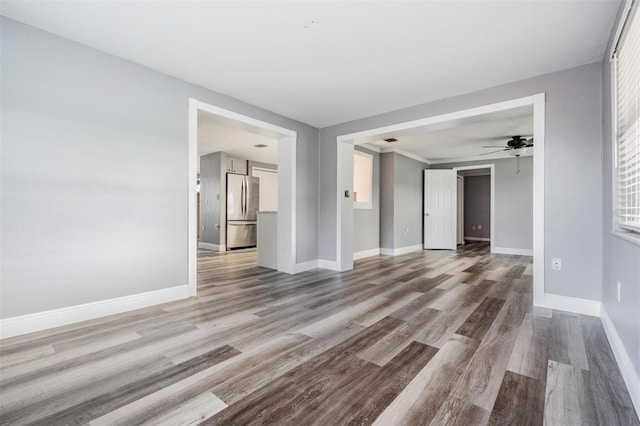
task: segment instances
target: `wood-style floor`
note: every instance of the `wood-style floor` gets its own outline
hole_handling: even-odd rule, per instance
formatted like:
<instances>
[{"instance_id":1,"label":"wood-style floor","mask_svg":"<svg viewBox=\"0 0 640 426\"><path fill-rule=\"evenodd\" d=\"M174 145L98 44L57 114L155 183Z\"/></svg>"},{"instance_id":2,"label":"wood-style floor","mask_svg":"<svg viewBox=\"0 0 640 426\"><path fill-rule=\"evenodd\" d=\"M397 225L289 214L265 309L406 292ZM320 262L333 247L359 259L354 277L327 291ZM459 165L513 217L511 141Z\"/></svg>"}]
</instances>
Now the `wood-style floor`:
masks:
<instances>
[{"instance_id":1,"label":"wood-style floor","mask_svg":"<svg viewBox=\"0 0 640 426\"><path fill-rule=\"evenodd\" d=\"M291 276L256 267L254 252L226 254L203 252L199 255L199 297L4 341L0 352L1 424L176 425L180 424L375 425L423 424L444 425L640 425L598 318L542 309L532 309L531 258L489 254L485 243L475 243L456 252L424 251L396 257L375 257L357 261L354 270L343 274L319 269Z\"/></svg>"}]
</instances>

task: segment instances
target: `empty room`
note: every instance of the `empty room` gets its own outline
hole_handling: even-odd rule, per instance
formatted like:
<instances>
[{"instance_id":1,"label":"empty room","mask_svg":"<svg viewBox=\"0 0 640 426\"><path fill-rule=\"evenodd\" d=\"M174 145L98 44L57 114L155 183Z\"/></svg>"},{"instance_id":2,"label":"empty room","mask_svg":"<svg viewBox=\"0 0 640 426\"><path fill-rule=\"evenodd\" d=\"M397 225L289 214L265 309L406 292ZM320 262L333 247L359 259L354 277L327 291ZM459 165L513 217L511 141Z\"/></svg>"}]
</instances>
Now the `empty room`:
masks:
<instances>
[{"instance_id":1,"label":"empty room","mask_svg":"<svg viewBox=\"0 0 640 426\"><path fill-rule=\"evenodd\" d=\"M0 425L454 425L640 425L640 5L638 0L370 1L53 1L1 0L0 11Z\"/></svg>"}]
</instances>

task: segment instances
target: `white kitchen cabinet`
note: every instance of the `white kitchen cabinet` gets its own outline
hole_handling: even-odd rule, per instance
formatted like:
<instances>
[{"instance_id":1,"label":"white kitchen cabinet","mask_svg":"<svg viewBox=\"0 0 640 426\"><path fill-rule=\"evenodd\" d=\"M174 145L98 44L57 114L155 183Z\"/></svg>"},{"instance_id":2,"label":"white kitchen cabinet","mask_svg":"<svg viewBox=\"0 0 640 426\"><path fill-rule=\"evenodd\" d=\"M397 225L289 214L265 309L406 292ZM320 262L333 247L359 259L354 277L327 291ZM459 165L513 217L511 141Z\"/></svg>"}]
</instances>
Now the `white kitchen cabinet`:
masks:
<instances>
[{"instance_id":1,"label":"white kitchen cabinet","mask_svg":"<svg viewBox=\"0 0 640 426\"><path fill-rule=\"evenodd\" d=\"M247 160L243 160L229 157L227 159L227 172L246 175L248 174Z\"/></svg>"}]
</instances>

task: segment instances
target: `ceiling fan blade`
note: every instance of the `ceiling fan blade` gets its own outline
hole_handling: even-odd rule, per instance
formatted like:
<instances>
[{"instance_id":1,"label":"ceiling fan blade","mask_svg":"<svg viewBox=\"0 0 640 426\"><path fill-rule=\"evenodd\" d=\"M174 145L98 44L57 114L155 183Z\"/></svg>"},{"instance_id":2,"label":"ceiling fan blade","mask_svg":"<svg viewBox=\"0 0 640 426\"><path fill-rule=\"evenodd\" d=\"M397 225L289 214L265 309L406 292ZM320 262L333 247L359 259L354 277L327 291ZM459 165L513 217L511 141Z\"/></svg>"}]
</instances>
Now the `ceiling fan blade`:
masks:
<instances>
[{"instance_id":1,"label":"ceiling fan blade","mask_svg":"<svg viewBox=\"0 0 640 426\"><path fill-rule=\"evenodd\" d=\"M502 145L500 146L484 146L481 148L504 148L506 147Z\"/></svg>"},{"instance_id":2,"label":"ceiling fan blade","mask_svg":"<svg viewBox=\"0 0 640 426\"><path fill-rule=\"evenodd\" d=\"M496 153L511 150L508 148L504 149L503 149L495 151L479 154L479 156L482 156Z\"/></svg>"},{"instance_id":3,"label":"ceiling fan blade","mask_svg":"<svg viewBox=\"0 0 640 426\"><path fill-rule=\"evenodd\" d=\"M528 147L532 147L535 145L532 143L530 143L524 146Z\"/></svg>"},{"instance_id":4,"label":"ceiling fan blade","mask_svg":"<svg viewBox=\"0 0 640 426\"><path fill-rule=\"evenodd\" d=\"M511 139L513 137L511 136L497 136L493 137L483 137L473 138L472 141L477 142L494 142L492 141L499 142L503 142Z\"/></svg>"}]
</instances>

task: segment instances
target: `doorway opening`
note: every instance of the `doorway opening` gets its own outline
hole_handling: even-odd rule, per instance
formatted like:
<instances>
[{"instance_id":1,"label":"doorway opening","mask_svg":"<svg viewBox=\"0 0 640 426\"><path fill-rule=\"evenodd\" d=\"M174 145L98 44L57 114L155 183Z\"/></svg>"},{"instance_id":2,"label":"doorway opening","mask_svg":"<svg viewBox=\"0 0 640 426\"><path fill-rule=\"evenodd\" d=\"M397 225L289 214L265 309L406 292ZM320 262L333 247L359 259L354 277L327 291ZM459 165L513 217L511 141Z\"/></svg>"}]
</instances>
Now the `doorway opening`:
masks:
<instances>
[{"instance_id":1,"label":"doorway opening","mask_svg":"<svg viewBox=\"0 0 640 426\"><path fill-rule=\"evenodd\" d=\"M424 169L425 178L423 187L424 193L424 206L423 249L448 249L453 250L469 242L489 242L490 252L494 252L493 242L495 197L495 164L481 164L479 165L460 166L449 169Z\"/></svg>"},{"instance_id":2,"label":"doorway opening","mask_svg":"<svg viewBox=\"0 0 640 426\"><path fill-rule=\"evenodd\" d=\"M415 134L423 129L428 128L436 130L459 126L461 122L481 122L489 115L496 117L514 115L527 111L531 128L530 136L535 142L529 149L529 154L534 154L528 158L532 179L532 187L530 211L532 232L531 248L524 254L533 255L533 297L535 306L544 304L544 125L545 98L544 94L536 95L460 111L339 136L337 137L336 269L343 271L353 269L353 201L349 196L353 189L353 165L354 145L364 145L369 147L378 143L378 152L383 153L393 152L410 158L412 153L404 153L401 149L387 148L382 142L395 141L404 135ZM449 174L452 197L449 208L452 215L449 222L452 250L457 246L456 196L457 176L458 170L452 170L457 166L446 158L430 161L423 156L418 158L424 165L418 171L447 168L451 170ZM457 162L468 161L475 166L488 164L483 160L490 157L480 157L476 154L471 157L457 159ZM501 158L521 162L512 157L513 152L497 153L495 158ZM494 233L496 227L490 224L490 237L492 249L496 253ZM493 169L492 178L493 190L491 194L495 194L495 169ZM395 254L405 253L403 246L394 250ZM492 209L490 222L495 222L495 213ZM505 134L504 142L511 138L512 134ZM407 249L415 250L416 248L407 244ZM452 144L445 149L457 149ZM418 249L422 247L425 240L421 237L422 243ZM416 138L415 143L424 143ZM495 210L495 200L492 204ZM395 206L395 212L400 210ZM379 251L384 254L384 248Z\"/></svg>"},{"instance_id":3,"label":"doorway opening","mask_svg":"<svg viewBox=\"0 0 640 426\"><path fill-rule=\"evenodd\" d=\"M495 164L464 166L454 168L457 173L458 184L457 229L457 244L461 245L473 241L490 242L490 251L493 252L494 231L495 187Z\"/></svg>"},{"instance_id":4,"label":"doorway opening","mask_svg":"<svg viewBox=\"0 0 640 426\"><path fill-rule=\"evenodd\" d=\"M192 296L197 293L197 269L198 249L221 253L237 250L255 250L259 265L290 274L295 273L296 251L295 241L296 211L295 195L296 155L297 132L189 98L189 291Z\"/></svg>"}]
</instances>

